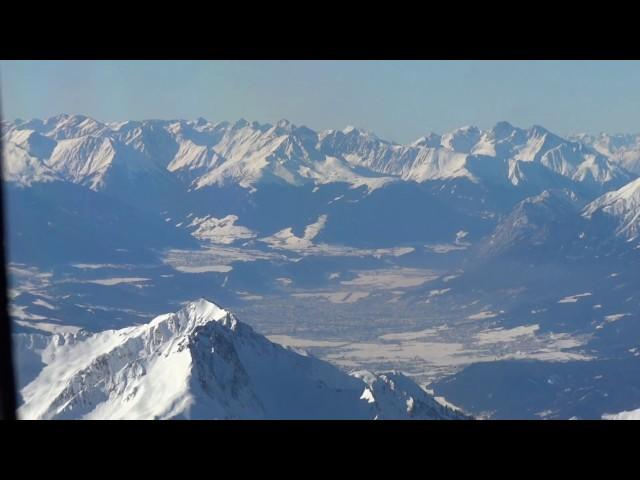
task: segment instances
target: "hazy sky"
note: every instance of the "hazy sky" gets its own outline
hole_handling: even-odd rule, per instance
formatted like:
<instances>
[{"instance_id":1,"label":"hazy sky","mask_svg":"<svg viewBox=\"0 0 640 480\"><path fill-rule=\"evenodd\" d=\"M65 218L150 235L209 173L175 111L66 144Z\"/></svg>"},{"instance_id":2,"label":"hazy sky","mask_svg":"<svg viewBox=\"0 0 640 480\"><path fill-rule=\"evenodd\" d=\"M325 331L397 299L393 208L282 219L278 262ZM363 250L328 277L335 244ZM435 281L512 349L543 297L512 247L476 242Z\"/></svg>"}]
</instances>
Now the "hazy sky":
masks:
<instances>
[{"instance_id":1,"label":"hazy sky","mask_svg":"<svg viewBox=\"0 0 640 480\"><path fill-rule=\"evenodd\" d=\"M43 118L61 113L82 113L103 121L156 118L205 118L212 121L245 119L273 123L282 118L316 129L339 128L351 125L371 130L383 138L400 142L411 141L429 131L444 132L470 123L486 129L502 119L524 128L537 123L561 134L580 132L640 132L640 61L23 61L0 61L0 78L4 118Z\"/></svg>"}]
</instances>

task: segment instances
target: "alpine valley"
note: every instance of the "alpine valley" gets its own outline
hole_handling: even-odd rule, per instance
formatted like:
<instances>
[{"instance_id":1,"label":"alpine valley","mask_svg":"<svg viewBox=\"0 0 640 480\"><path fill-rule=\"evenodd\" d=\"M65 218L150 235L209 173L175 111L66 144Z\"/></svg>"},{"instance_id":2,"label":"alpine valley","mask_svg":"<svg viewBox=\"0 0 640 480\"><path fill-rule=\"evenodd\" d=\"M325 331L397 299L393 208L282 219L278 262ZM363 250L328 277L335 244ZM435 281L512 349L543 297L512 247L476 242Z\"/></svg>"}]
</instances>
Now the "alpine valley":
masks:
<instances>
[{"instance_id":1,"label":"alpine valley","mask_svg":"<svg viewBox=\"0 0 640 480\"><path fill-rule=\"evenodd\" d=\"M7 219L11 309L22 418L412 418L416 419L509 418L580 419L637 417L640 395L640 135L557 135L540 126L520 128L503 121L486 131L470 125L445 134L427 133L409 145L396 144L357 128L317 131L282 120L277 123L156 120L104 123L85 116L64 114L47 119L1 123Z\"/></svg>"}]
</instances>

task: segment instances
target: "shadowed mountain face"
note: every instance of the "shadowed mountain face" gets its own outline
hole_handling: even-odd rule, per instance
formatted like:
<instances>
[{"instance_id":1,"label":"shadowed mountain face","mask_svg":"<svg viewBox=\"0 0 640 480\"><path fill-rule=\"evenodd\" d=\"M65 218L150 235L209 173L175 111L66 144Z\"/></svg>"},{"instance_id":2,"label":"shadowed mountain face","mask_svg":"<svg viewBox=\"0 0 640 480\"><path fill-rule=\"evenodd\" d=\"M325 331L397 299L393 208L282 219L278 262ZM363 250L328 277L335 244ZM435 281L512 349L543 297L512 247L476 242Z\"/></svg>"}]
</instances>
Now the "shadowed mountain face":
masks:
<instances>
[{"instance_id":1,"label":"shadowed mountain face","mask_svg":"<svg viewBox=\"0 0 640 480\"><path fill-rule=\"evenodd\" d=\"M464 405L471 411L497 419L600 419L604 413L614 413L632 409L640 405L640 382L637 375L640 359L626 359L605 360L598 362L570 362L558 364L535 361L509 361L481 363L469 367L459 374L434 384L436 392L445 396L449 401Z\"/></svg>"},{"instance_id":2,"label":"shadowed mountain face","mask_svg":"<svg viewBox=\"0 0 640 480\"><path fill-rule=\"evenodd\" d=\"M58 182L33 184L29 189L11 186L7 189L8 235L9 257L11 261L51 266L71 261L83 262L100 261L114 262L119 261L149 262L157 257L152 251L170 246L188 248L197 246L195 240L186 233L166 223L159 215L146 213L104 193L90 190L77 185Z\"/></svg>"},{"instance_id":3,"label":"shadowed mountain face","mask_svg":"<svg viewBox=\"0 0 640 480\"><path fill-rule=\"evenodd\" d=\"M360 129L316 131L283 120L277 123L158 120L105 123L83 116L62 115L49 119L3 124L12 288L13 315L19 335L43 335L47 339L30 342L27 356L36 356L25 378L36 378L46 362L40 356L51 336L91 332L89 336L146 324L161 312L176 311L193 298L207 296L223 301L265 333L309 349L348 370L358 367L407 370L424 384L432 383L471 413L493 412L494 418L592 416L634 409L636 398L627 375L615 376L616 365L626 369L640 353L637 343L640 203L635 136L561 137L539 126L523 129L502 121L489 131L467 126L445 134L429 134L407 145L394 144ZM536 386L526 401L510 396L520 374ZM541 385L558 374L571 392ZM607 389L582 398L579 391L598 392L594 377L605 377ZM94 407L105 392L90 393ZM505 382L479 384L493 375Z\"/></svg>"}]
</instances>

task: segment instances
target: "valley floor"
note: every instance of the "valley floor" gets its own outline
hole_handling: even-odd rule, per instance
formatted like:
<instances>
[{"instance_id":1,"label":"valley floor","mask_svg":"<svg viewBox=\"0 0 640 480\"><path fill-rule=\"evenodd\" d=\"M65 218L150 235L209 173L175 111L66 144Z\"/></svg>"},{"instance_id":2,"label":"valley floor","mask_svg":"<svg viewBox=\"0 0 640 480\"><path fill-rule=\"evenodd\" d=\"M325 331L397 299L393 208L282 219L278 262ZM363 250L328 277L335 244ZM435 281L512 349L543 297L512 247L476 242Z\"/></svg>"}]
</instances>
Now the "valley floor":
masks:
<instances>
[{"instance_id":1,"label":"valley floor","mask_svg":"<svg viewBox=\"0 0 640 480\"><path fill-rule=\"evenodd\" d=\"M499 403L490 411L467 391L474 380L464 373L470 365L501 368L519 361L537 361L549 374L570 364L574 370L590 369L606 356L589 345L599 325L608 326L624 321L632 313L603 310L600 321L589 328L567 328L565 332L550 330L548 320L559 312L569 318L585 309L587 302L592 313L600 310L592 292L557 293L553 299L541 291L538 305L528 305L537 299L527 293L527 316L521 316L524 289L510 288L488 291L464 286L465 271L461 268L443 268L441 258L458 253L454 248L433 254L433 246L375 251L326 247L323 254L273 249L252 249L217 246L200 251L165 251L163 262L144 265L118 264L74 264L43 270L27 265L11 264L12 315L18 335L58 333L112 329L146 322L158 314L172 310L198 295L226 304L240 319L277 343L305 350L348 371L363 368L375 371L395 369L405 372L426 388L446 393L447 399L476 414L492 417L553 417L554 409L520 409L511 405L501 412ZM30 380L34 372L18 372L23 386ZM631 360L640 354L639 350L627 352Z\"/></svg>"}]
</instances>

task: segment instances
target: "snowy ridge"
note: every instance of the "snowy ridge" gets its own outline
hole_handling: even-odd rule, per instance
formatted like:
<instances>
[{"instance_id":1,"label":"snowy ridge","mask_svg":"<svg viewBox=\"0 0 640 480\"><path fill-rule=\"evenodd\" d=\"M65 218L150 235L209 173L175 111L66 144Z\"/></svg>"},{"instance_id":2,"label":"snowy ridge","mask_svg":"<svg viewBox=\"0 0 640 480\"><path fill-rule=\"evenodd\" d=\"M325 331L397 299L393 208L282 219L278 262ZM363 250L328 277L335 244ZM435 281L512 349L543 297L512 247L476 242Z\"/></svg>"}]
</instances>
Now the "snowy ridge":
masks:
<instances>
[{"instance_id":1,"label":"snowy ridge","mask_svg":"<svg viewBox=\"0 0 640 480\"><path fill-rule=\"evenodd\" d=\"M22 187L28 187L35 183L44 183L59 180L59 178L54 171L47 167L41 160L30 155L25 149L14 143L3 143L3 173L5 181L11 182Z\"/></svg>"},{"instance_id":2,"label":"snowy ridge","mask_svg":"<svg viewBox=\"0 0 640 480\"><path fill-rule=\"evenodd\" d=\"M113 143L108 139L90 136L60 140L53 151L51 157L47 162L48 166L72 182L86 184L95 189L100 186L114 158L116 152Z\"/></svg>"},{"instance_id":3,"label":"snowy ridge","mask_svg":"<svg viewBox=\"0 0 640 480\"><path fill-rule=\"evenodd\" d=\"M5 131L3 126L3 172L5 180L26 188L34 183L45 183L61 179L54 171L44 164L44 159L50 156L55 146L55 141L41 135L34 130L26 129L17 130L11 126Z\"/></svg>"},{"instance_id":4,"label":"snowy ridge","mask_svg":"<svg viewBox=\"0 0 640 480\"><path fill-rule=\"evenodd\" d=\"M616 134L612 135L605 133L601 133L597 135L579 134L570 138L573 140L578 141L593 148L600 153L619 165L636 174L640 174L640 134Z\"/></svg>"},{"instance_id":5,"label":"snowy ridge","mask_svg":"<svg viewBox=\"0 0 640 480\"><path fill-rule=\"evenodd\" d=\"M515 255L524 255L528 258L533 258L534 252L539 249L541 254L548 257L548 253L545 253L545 247L551 244L559 250L574 237L573 219L578 216L583 203L573 192L565 190L546 190L540 194L527 198L516 204L510 213L498 223L493 234L481 243L479 251L482 256Z\"/></svg>"},{"instance_id":6,"label":"snowy ridge","mask_svg":"<svg viewBox=\"0 0 640 480\"><path fill-rule=\"evenodd\" d=\"M85 185L97 190L104 188L110 170L119 169L129 176L142 172L148 175L159 175L164 171L177 177L189 190L233 184L251 190L261 183L280 183L297 186L306 184L349 183L355 188L365 186L370 192L394 181L424 181L463 178L474 182L491 181L518 186L528 180L523 163L536 164L539 168L577 183L599 189L618 188L636 177L622 167L628 163L618 161L618 150L598 148L585 142L564 139L538 126L523 130L503 121L487 132L471 125L440 136L431 133L408 145L400 145L382 140L372 133L352 127L319 132L281 120L275 125L247 121L211 123L203 119L193 121L175 120L154 120L105 124L85 116L64 114L43 121L38 119L9 125L4 135L10 164L25 163L12 145L17 145L68 181ZM47 178L43 173L25 167L25 175L10 176L25 184ZM31 135L33 145L26 150L23 144L25 135ZM539 181L536 175L528 181Z\"/></svg>"},{"instance_id":7,"label":"snowy ridge","mask_svg":"<svg viewBox=\"0 0 640 480\"><path fill-rule=\"evenodd\" d=\"M328 363L273 343L238 321L233 314L202 298L187 305L177 313L158 316L147 324L88 335L56 346L55 355L42 354L41 361L46 364L37 377L21 390L24 401L19 413L22 418L58 419L68 418L133 419L204 418L218 419L249 418L337 418L369 419L404 418L427 419L462 419L467 417L440 404L413 382L399 373L377 375L367 372L345 373ZM52 352L51 348L35 342L39 352Z\"/></svg>"},{"instance_id":8,"label":"snowy ridge","mask_svg":"<svg viewBox=\"0 0 640 480\"><path fill-rule=\"evenodd\" d=\"M546 190L541 194L527 198L515 205L511 212L498 224L494 232L481 247L480 252L484 255L491 255L504 254L515 249L527 248L530 256L532 248L541 247L551 242L556 248L560 248L566 239L562 236L558 236L558 229L562 234L569 226L569 220L578 215L583 204L573 192L564 190Z\"/></svg>"},{"instance_id":9,"label":"snowy ridge","mask_svg":"<svg viewBox=\"0 0 640 480\"><path fill-rule=\"evenodd\" d=\"M231 126L224 126L221 138L215 145L216 152L225 159L194 182L197 189L213 185L223 185L229 182L248 188L261 181L274 182L281 182L293 185L300 185L311 182L319 184L334 182L347 182L357 187L363 185L375 188L392 179L379 178L375 174L361 175L353 171L347 162L338 158L320 155L316 150L317 134L306 127L297 127L284 120L267 129L256 123L239 122Z\"/></svg>"},{"instance_id":10,"label":"snowy ridge","mask_svg":"<svg viewBox=\"0 0 640 480\"><path fill-rule=\"evenodd\" d=\"M640 179L636 179L618 190L609 192L598 198L585 207L583 214L584 217L590 219L599 214L612 218L616 223L616 234L631 240L636 239L640 233Z\"/></svg>"}]
</instances>

